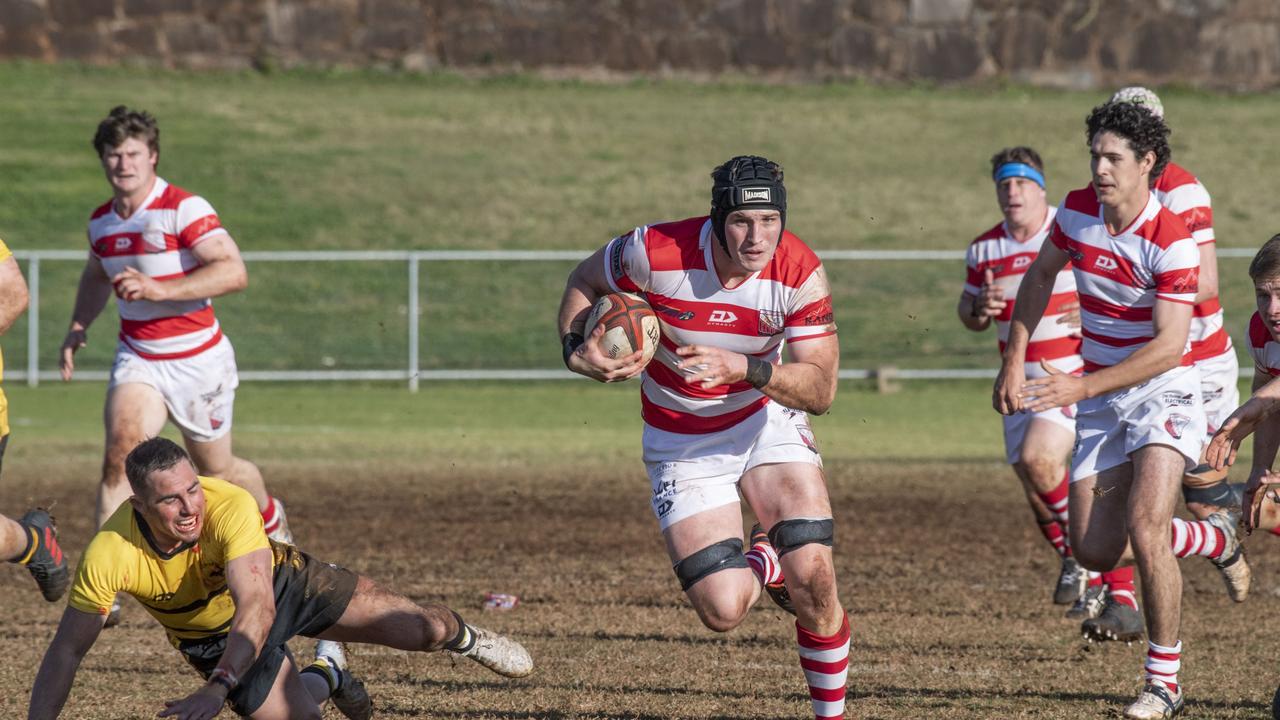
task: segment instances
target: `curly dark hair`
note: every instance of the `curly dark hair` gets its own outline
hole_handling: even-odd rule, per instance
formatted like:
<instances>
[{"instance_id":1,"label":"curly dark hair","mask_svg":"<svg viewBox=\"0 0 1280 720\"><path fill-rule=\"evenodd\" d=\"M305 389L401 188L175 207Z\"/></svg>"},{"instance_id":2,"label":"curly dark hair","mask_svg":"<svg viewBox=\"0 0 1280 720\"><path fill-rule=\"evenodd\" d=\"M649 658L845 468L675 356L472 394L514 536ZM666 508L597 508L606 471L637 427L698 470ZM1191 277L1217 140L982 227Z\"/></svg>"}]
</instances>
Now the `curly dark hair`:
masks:
<instances>
[{"instance_id":1,"label":"curly dark hair","mask_svg":"<svg viewBox=\"0 0 1280 720\"><path fill-rule=\"evenodd\" d=\"M1003 149L991 157L991 172L993 177L1001 166L1008 163L1021 163L1029 165L1044 174L1044 166L1040 155L1032 148L1025 146L1017 146Z\"/></svg>"},{"instance_id":2,"label":"curly dark hair","mask_svg":"<svg viewBox=\"0 0 1280 720\"><path fill-rule=\"evenodd\" d=\"M1090 145L1099 132L1110 132L1125 139L1137 158L1141 158L1148 152L1154 153L1156 159L1149 178L1150 186L1154 186L1171 159L1171 149L1168 140L1171 130L1162 118L1154 114L1146 107L1128 102L1108 102L1093 108L1086 121L1086 144Z\"/></svg>"},{"instance_id":3,"label":"curly dark hair","mask_svg":"<svg viewBox=\"0 0 1280 720\"><path fill-rule=\"evenodd\" d=\"M117 147L130 137L145 141L150 150L158 155L160 149L159 140L160 132L155 117L144 111L133 110L121 104L112 109L106 118L101 121L95 133L93 145L99 157L103 156L107 149Z\"/></svg>"},{"instance_id":4,"label":"curly dark hair","mask_svg":"<svg viewBox=\"0 0 1280 720\"><path fill-rule=\"evenodd\" d=\"M1280 234L1272 236L1259 250L1251 262L1248 272L1252 280L1256 281L1274 278L1280 275Z\"/></svg>"}]
</instances>

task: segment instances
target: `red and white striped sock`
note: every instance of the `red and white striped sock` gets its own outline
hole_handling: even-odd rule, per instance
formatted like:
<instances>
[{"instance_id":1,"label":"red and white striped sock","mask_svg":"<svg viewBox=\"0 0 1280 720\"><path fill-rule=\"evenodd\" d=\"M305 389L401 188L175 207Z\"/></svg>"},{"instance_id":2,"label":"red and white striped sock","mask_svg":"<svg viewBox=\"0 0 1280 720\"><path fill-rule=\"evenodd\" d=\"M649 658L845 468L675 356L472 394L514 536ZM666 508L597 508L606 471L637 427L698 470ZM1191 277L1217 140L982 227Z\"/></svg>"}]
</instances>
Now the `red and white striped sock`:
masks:
<instances>
[{"instance_id":1,"label":"red and white striped sock","mask_svg":"<svg viewBox=\"0 0 1280 720\"><path fill-rule=\"evenodd\" d=\"M1172 647L1165 647L1149 641L1148 650L1145 666L1146 678L1148 682L1158 682L1168 687L1175 695L1179 689L1177 676L1180 669L1180 653L1183 645L1180 640Z\"/></svg>"},{"instance_id":2,"label":"red and white striped sock","mask_svg":"<svg viewBox=\"0 0 1280 720\"><path fill-rule=\"evenodd\" d=\"M748 564L762 586L773 584L783 581L783 574L778 556L770 543L766 542L759 542L751 547L745 554Z\"/></svg>"},{"instance_id":3,"label":"red and white striped sock","mask_svg":"<svg viewBox=\"0 0 1280 720\"><path fill-rule=\"evenodd\" d=\"M1060 524L1055 520L1051 520L1047 522L1042 522L1038 521L1038 526L1042 534L1060 557L1070 557L1070 550Z\"/></svg>"},{"instance_id":4,"label":"red and white striped sock","mask_svg":"<svg viewBox=\"0 0 1280 720\"><path fill-rule=\"evenodd\" d=\"M843 718L850 642L850 627L846 613L838 632L830 637L819 636L796 624L798 649L802 669L805 675L816 720L831 720Z\"/></svg>"},{"instance_id":5,"label":"red and white striped sock","mask_svg":"<svg viewBox=\"0 0 1280 720\"><path fill-rule=\"evenodd\" d=\"M280 522L280 515L277 511L277 505L273 497L268 496L266 507L260 511L263 519L264 531L268 534L274 532L279 528Z\"/></svg>"},{"instance_id":6,"label":"red and white striped sock","mask_svg":"<svg viewBox=\"0 0 1280 720\"><path fill-rule=\"evenodd\" d=\"M1180 558L1192 555L1198 555L1214 558L1220 557L1226 546L1226 538L1222 531L1206 521L1186 521L1175 517L1172 521L1172 548L1175 556Z\"/></svg>"},{"instance_id":7,"label":"red and white striped sock","mask_svg":"<svg viewBox=\"0 0 1280 720\"><path fill-rule=\"evenodd\" d=\"M1069 472L1053 490L1045 493L1037 493L1038 498L1043 502L1052 514L1059 527L1063 545L1058 554L1064 557L1072 557L1068 534L1069 512ZM1056 543L1054 549L1058 549Z\"/></svg>"},{"instance_id":8,"label":"red and white striped sock","mask_svg":"<svg viewBox=\"0 0 1280 720\"><path fill-rule=\"evenodd\" d=\"M1102 573L1101 581L1108 586L1108 594L1115 601L1126 605L1137 610L1136 591L1134 583L1132 565Z\"/></svg>"}]
</instances>

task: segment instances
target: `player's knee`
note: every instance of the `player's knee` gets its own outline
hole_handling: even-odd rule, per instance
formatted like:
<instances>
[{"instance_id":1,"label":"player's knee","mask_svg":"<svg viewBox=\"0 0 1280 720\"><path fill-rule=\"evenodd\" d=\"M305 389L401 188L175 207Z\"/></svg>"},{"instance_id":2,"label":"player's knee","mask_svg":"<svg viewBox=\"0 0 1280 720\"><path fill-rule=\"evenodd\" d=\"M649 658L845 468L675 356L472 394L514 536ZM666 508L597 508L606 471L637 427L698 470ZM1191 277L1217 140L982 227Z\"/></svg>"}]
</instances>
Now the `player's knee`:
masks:
<instances>
[{"instance_id":1,"label":"player's knee","mask_svg":"<svg viewBox=\"0 0 1280 720\"><path fill-rule=\"evenodd\" d=\"M1123 547L1117 552L1109 548L1094 547L1084 543L1076 544L1073 539L1072 552L1077 562L1088 570L1096 572L1104 572L1114 569L1119 562L1123 553Z\"/></svg>"},{"instance_id":2,"label":"player's knee","mask_svg":"<svg viewBox=\"0 0 1280 720\"><path fill-rule=\"evenodd\" d=\"M1040 448L1028 448L1024 447L1022 451L1021 464L1037 488L1049 486L1055 487L1065 478L1065 458L1047 452Z\"/></svg>"},{"instance_id":3,"label":"player's knee","mask_svg":"<svg viewBox=\"0 0 1280 720\"><path fill-rule=\"evenodd\" d=\"M815 544L829 547L833 546L834 526L832 518L795 518L780 521L768 530L768 534L770 542L781 559L792 552L808 545Z\"/></svg>"}]
</instances>

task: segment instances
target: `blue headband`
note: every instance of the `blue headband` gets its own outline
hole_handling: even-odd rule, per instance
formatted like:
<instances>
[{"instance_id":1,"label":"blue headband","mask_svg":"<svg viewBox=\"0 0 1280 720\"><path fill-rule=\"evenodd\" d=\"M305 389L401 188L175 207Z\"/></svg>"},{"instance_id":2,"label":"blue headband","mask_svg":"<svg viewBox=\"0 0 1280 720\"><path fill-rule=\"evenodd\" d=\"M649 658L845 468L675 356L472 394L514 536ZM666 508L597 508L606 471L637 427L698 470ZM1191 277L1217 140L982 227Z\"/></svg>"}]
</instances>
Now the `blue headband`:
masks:
<instances>
[{"instance_id":1,"label":"blue headband","mask_svg":"<svg viewBox=\"0 0 1280 720\"><path fill-rule=\"evenodd\" d=\"M1014 177L1028 178L1036 182L1043 190L1046 185L1043 175L1033 167L1024 163L1007 163L1000 166L996 171L994 175L994 180L997 184L1003 180Z\"/></svg>"}]
</instances>

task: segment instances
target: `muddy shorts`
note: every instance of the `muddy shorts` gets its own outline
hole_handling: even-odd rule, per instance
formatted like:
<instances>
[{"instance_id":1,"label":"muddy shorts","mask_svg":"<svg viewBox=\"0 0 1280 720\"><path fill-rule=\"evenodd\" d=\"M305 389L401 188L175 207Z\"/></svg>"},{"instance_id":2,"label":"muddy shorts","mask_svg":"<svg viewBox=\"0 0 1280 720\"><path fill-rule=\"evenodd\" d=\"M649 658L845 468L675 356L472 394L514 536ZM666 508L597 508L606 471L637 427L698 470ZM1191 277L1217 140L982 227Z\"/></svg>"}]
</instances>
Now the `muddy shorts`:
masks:
<instances>
[{"instance_id":1,"label":"muddy shorts","mask_svg":"<svg viewBox=\"0 0 1280 720\"><path fill-rule=\"evenodd\" d=\"M258 709L267 698L285 658L292 657L286 643L295 636L314 637L333 625L345 611L354 593L358 576L350 570L317 560L294 547L272 541L275 566L273 585L277 614L257 660L239 680L239 684L228 696L228 704L239 716L247 716ZM217 666L226 645L227 635L223 633L209 638L178 641L177 647L189 663L206 679Z\"/></svg>"}]
</instances>

